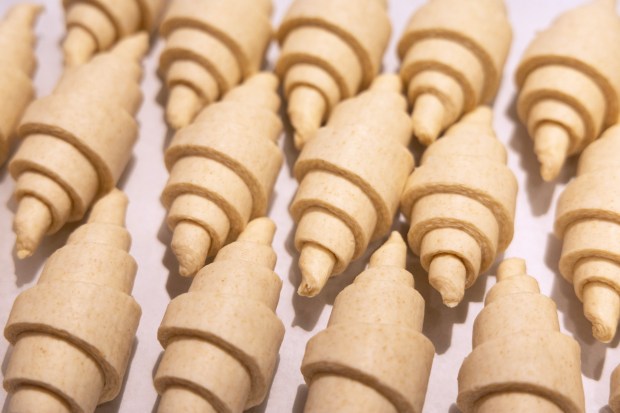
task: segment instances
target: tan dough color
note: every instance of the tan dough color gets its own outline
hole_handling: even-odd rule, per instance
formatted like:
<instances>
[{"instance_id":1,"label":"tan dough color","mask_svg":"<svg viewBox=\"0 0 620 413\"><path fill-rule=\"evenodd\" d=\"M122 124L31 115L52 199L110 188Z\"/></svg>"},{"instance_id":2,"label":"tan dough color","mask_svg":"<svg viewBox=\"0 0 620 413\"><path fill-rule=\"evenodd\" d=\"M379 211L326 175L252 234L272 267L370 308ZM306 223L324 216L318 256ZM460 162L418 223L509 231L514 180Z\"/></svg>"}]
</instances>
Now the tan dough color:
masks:
<instances>
[{"instance_id":1,"label":"tan dough color","mask_svg":"<svg viewBox=\"0 0 620 413\"><path fill-rule=\"evenodd\" d=\"M21 121L18 134L24 139L21 146L10 162L9 171L16 181L15 196L19 204L13 225L17 237L16 248L19 258L25 258L35 251L45 234L54 233L68 222L81 220L96 196L111 191L131 157L132 148L138 136L138 126L134 117L143 99L139 84L142 72L140 60L149 46L146 33L128 38L117 45L111 52L99 55L87 64L67 70L51 95L37 100L30 105Z\"/></svg>"},{"instance_id":2,"label":"tan dough color","mask_svg":"<svg viewBox=\"0 0 620 413\"><path fill-rule=\"evenodd\" d=\"M457 121L462 115L471 111L481 104L489 103L497 93L512 39L512 32L504 0L430 0L414 13L398 45L398 52L402 62L401 75L405 83L409 100L413 108L412 116L414 133L421 143L429 145L436 140L442 131Z\"/></svg>"},{"instance_id":3,"label":"tan dough color","mask_svg":"<svg viewBox=\"0 0 620 413\"><path fill-rule=\"evenodd\" d=\"M401 236L395 231L386 243L371 256L369 268L358 276L353 284L345 288L336 298L327 328L315 336L308 342L301 369L309 388L304 413L339 412L344 413L421 413L424 402L435 349L431 342L421 333L424 319L424 299L414 288L414 280L412 274L405 270L407 248Z\"/></svg>"},{"instance_id":4,"label":"tan dough color","mask_svg":"<svg viewBox=\"0 0 620 413\"><path fill-rule=\"evenodd\" d=\"M382 57L388 44L391 32L391 27L387 11L387 0L294 0L276 34L282 49L275 70L282 80L288 106L288 114L295 132L295 146L300 150L312 137L340 101L352 97L369 86L380 69Z\"/></svg>"},{"instance_id":5,"label":"tan dough color","mask_svg":"<svg viewBox=\"0 0 620 413\"><path fill-rule=\"evenodd\" d=\"M617 366L612 373L610 387L610 396L609 405L611 409L614 413L620 413L620 366Z\"/></svg>"},{"instance_id":6,"label":"tan dough color","mask_svg":"<svg viewBox=\"0 0 620 413\"><path fill-rule=\"evenodd\" d=\"M541 174L544 180L551 181L557 177L567 157L579 153L599 136L605 129L618 121L620 112L620 19L615 10L615 0L595 0L569 11L557 18L550 28L538 34L526 51L519 65L516 77L519 89L518 108L519 117L526 126L534 142L534 149L541 164Z\"/></svg>"},{"instance_id":7,"label":"tan dough color","mask_svg":"<svg viewBox=\"0 0 620 413\"><path fill-rule=\"evenodd\" d=\"M411 124L406 112L406 102L400 93L401 83L397 75L382 75L376 79L370 89L357 97L343 102L336 107L327 125L319 130L314 138L306 144L295 165L294 172L300 186L290 208L291 213L296 223L295 246L300 253L299 264L302 275L302 281L298 291L300 295L313 296L318 294L331 276L342 273L352 260L364 254L370 241L385 235L389 230L398 207L398 201L406 180L414 166L414 160L407 147L411 138Z\"/></svg>"},{"instance_id":8,"label":"tan dough color","mask_svg":"<svg viewBox=\"0 0 620 413\"><path fill-rule=\"evenodd\" d=\"M35 96L35 92L32 80L36 67L36 61L34 49L36 39L33 29L37 17L42 10L41 6L30 4L22 4L11 7L0 24L0 97L4 103L0 112L0 166L4 163L10 151L13 135L20 119L29 104Z\"/></svg>"},{"instance_id":9,"label":"tan dough color","mask_svg":"<svg viewBox=\"0 0 620 413\"><path fill-rule=\"evenodd\" d=\"M47 260L37 285L21 293L14 302L4 333L6 338L13 346L4 377L4 387L10 395L8 413L93 413L98 404L114 399L120 391L132 348L141 313L140 307L131 296L137 265L129 253L131 238L124 225L127 202L126 195L114 188L109 194L100 199L94 207L86 224L78 228L69 238L66 246L58 250Z\"/></svg>"},{"instance_id":10,"label":"tan dough color","mask_svg":"<svg viewBox=\"0 0 620 413\"><path fill-rule=\"evenodd\" d=\"M150 32L155 27L164 8L166 0L62 0L66 13L67 34L62 44L66 66L74 66L83 64L90 60L95 54L109 50L120 41L141 31Z\"/></svg>"},{"instance_id":11,"label":"tan dough color","mask_svg":"<svg viewBox=\"0 0 620 413\"><path fill-rule=\"evenodd\" d=\"M267 218L259 218L250 222L237 241L221 249L213 263L205 267L196 275L188 292L174 299L168 307L158 332L158 338L165 350L155 377L155 386L161 397L158 413L196 412L205 413L237 413L261 403L265 398L273 376L279 349L286 329L275 313L283 281L273 272L277 257L271 245L276 225Z\"/></svg>"},{"instance_id":12,"label":"tan dough color","mask_svg":"<svg viewBox=\"0 0 620 413\"><path fill-rule=\"evenodd\" d=\"M620 315L620 191L616 188L620 174L620 124L607 130L600 139L590 145L581 156L576 178L566 188L559 199L556 213L555 232L559 239L563 239L563 248L559 265L560 271L564 278L573 283L576 295L583 303L585 316L593 324L593 334L599 341L610 342L615 336Z\"/></svg>"},{"instance_id":13,"label":"tan dough color","mask_svg":"<svg viewBox=\"0 0 620 413\"><path fill-rule=\"evenodd\" d=\"M466 115L446 132L445 137L433 144L425 151L421 165L409 178L402 196L402 211L411 224L408 236L408 242L411 248L420 258L422 266L429 272L429 282L441 295L445 304L451 307L458 305L463 298L465 290L473 285L480 273L486 271L493 263L497 255L507 248L513 237L517 187L516 179L506 164L506 152L503 146L496 138L492 126L492 113L490 108L483 106Z\"/></svg>"},{"instance_id":14,"label":"tan dough color","mask_svg":"<svg viewBox=\"0 0 620 413\"><path fill-rule=\"evenodd\" d=\"M272 73L260 73L252 77L242 85L229 92L222 101L206 108L191 125L178 131L164 157L171 175L162 194L162 200L168 211L167 224L173 232L172 249L180 264L180 275L191 276L204 266L207 256L216 254L223 245L236 239L246 226L249 220L266 214L273 188L283 161L283 155L276 143L282 130L282 124L277 114L280 102L277 92L278 80Z\"/></svg>"},{"instance_id":15,"label":"tan dough color","mask_svg":"<svg viewBox=\"0 0 620 413\"><path fill-rule=\"evenodd\" d=\"M541 294L536 279L526 274L525 262L520 259L508 259L499 266L497 276L498 282L487 294L484 308L475 320L473 335L473 351L464 361L458 376L459 391L457 404L462 413L511 413L515 412L550 413L585 413L585 405L581 371L580 347L576 341L560 332L556 305L551 299Z\"/></svg>"},{"instance_id":16,"label":"tan dough color","mask_svg":"<svg viewBox=\"0 0 620 413\"><path fill-rule=\"evenodd\" d=\"M270 17L272 10L272 0L173 0L161 26L161 33L166 39L166 45L161 55L159 69L169 93L166 114L167 121L175 130L189 125L197 114L207 105L217 100L232 88L259 71L266 50L272 36Z\"/></svg>"}]
</instances>

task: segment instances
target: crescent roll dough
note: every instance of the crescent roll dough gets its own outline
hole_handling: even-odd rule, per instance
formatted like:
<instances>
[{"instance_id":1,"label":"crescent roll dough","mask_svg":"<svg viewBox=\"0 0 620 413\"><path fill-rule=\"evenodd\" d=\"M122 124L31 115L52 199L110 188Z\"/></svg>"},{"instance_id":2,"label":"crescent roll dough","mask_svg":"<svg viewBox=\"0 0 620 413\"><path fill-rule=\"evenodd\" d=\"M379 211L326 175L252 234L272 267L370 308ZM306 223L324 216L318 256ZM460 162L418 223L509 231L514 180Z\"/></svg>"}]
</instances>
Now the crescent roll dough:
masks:
<instances>
[{"instance_id":1,"label":"crescent roll dough","mask_svg":"<svg viewBox=\"0 0 620 413\"><path fill-rule=\"evenodd\" d=\"M302 275L302 282L298 291L300 295L313 296L319 293L332 275L340 274L347 268L351 261L364 253L370 241L386 234L390 230L404 184L414 165L414 160L407 147L411 138L411 123L406 112L406 102L400 93L401 83L397 75L382 75L376 79L369 90L356 97L343 102L336 107L329 121L303 149L294 167L294 173L300 185L290 209L297 226L295 237L295 246L300 253L299 264Z\"/></svg>"},{"instance_id":2,"label":"crescent roll dough","mask_svg":"<svg viewBox=\"0 0 620 413\"><path fill-rule=\"evenodd\" d=\"M235 239L242 232L249 220L266 214L273 188L283 161L282 153L276 143L282 130L282 124L277 114L280 102L277 92L278 80L272 73L260 73L252 77L242 85L229 92L222 101L206 108L191 125L180 130L175 136L165 155L166 164L170 172L170 177L162 195L162 200L168 211L168 225L174 233L171 247L180 264L180 275L191 276L204 266L207 256L216 254L223 245Z\"/></svg>"},{"instance_id":3,"label":"crescent roll dough","mask_svg":"<svg viewBox=\"0 0 620 413\"><path fill-rule=\"evenodd\" d=\"M585 413L585 403L581 372L580 346L574 339L561 333L555 303L549 298L541 294L536 279L526 274L525 262L520 259L508 259L499 266L497 276L498 282L487 294L484 308L475 320L473 335L473 351L464 361L458 376L459 390L457 404L462 413L510 413L515 412L550 413Z\"/></svg>"},{"instance_id":4,"label":"crescent roll dough","mask_svg":"<svg viewBox=\"0 0 620 413\"><path fill-rule=\"evenodd\" d=\"M313 136L338 102L351 97L368 87L379 71L382 57L388 44L391 28L387 10L387 0L295 0L285 16L277 34L282 51L274 69L282 80L287 101L290 120L295 132L295 145L299 150Z\"/></svg>"},{"instance_id":5,"label":"crescent roll dough","mask_svg":"<svg viewBox=\"0 0 620 413\"><path fill-rule=\"evenodd\" d=\"M9 164L9 170L16 182L15 195L18 205L13 227L17 236L16 245L18 257L24 258L34 253L45 234L55 233L68 222L80 220L97 196L110 191L115 185L131 157L132 148L138 136L138 126L134 117L141 104L142 96L139 83L142 73L140 61L148 46L147 35L141 34L124 40L108 53L101 54L86 64L67 70L51 95L37 100L29 106L21 122L19 133L23 142Z\"/></svg>"},{"instance_id":6,"label":"crescent roll dough","mask_svg":"<svg viewBox=\"0 0 620 413\"><path fill-rule=\"evenodd\" d=\"M534 141L534 148L541 165L541 176L548 181L556 179L567 157L579 153L607 128L618 121L620 110L620 18L615 11L615 0L595 0L559 16L548 29L538 34L526 51L518 68L516 78L520 91L517 105L519 116Z\"/></svg>"},{"instance_id":7,"label":"crescent roll dough","mask_svg":"<svg viewBox=\"0 0 620 413\"><path fill-rule=\"evenodd\" d=\"M0 112L0 166L5 162L9 153L14 133L20 119L29 104L36 95L32 81L36 66L36 61L34 51L35 36L33 27L42 8L32 4L21 4L12 7L0 23L0 97L4 103Z\"/></svg>"},{"instance_id":8,"label":"crescent roll dough","mask_svg":"<svg viewBox=\"0 0 620 413\"><path fill-rule=\"evenodd\" d=\"M157 390L161 396L158 413L196 412L213 413L220 412L237 413L260 404L265 398L273 376L279 349L284 335L284 326L275 313L283 281L273 271L277 258L271 244L275 229L274 223L265 217L250 222L237 241L221 249L213 263L205 267L196 275L188 292L174 299L168 307L158 332L158 338L165 350L154 379Z\"/></svg>"},{"instance_id":9,"label":"crescent roll dough","mask_svg":"<svg viewBox=\"0 0 620 413\"><path fill-rule=\"evenodd\" d=\"M354 283L343 290L336 298L327 328L316 335L308 342L301 369L309 388L304 413L342 412L369 413L421 413L424 402L435 349L431 342L421 333L424 316L424 299L415 289L412 274L405 270L406 258L406 246L401 236L395 231L388 241L371 256L369 267L355 279Z\"/></svg>"},{"instance_id":10,"label":"crescent roll dough","mask_svg":"<svg viewBox=\"0 0 620 413\"><path fill-rule=\"evenodd\" d=\"M463 114L471 111L481 104L490 103L497 93L512 39L512 32L504 0L430 0L413 14L398 45L398 52L402 62L401 75L405 83L409 100L413 108L412 116L414 133L421 143L428 145L435 141L442 131L457 121Z\"/></svg>"},{"instance_id":11,"label":"crescent roll dough","mask_svg":"<svg viewBox=\"0 0 620 413\"><path fill-rule=\"evenodd\" d=\"M10 395L8 411L18 413L36 412L55 413L93 413L98 404L113 400L120 391L132 348L141 313L140 307L130 295L138 265L128 253L132 239L124 226L127 198L121 191L113 189L109 194L100 199L94 207L86 224L78 228L69 238L66 246L58 250L47 260L37 285L21 293L14 302L4 333L6 338L13 346L4 377L4 387Z\"/></svg>"},{"instance_id":12,"label":"crescent roll dough","mask_svg":"<svg viewBox=\"0 0 620 413\"><path fill-rule=\"evenodd\" d=\"M408 236L408 242L412 250L420 257L422 266L428 271L430 284L439 291L446 305L452 307L458 305L463 298L465 289L473 285L480 273L486 271L493 263L497 255L507 248L513 238L517 185L516 179L506 164L506 152L503 146L496 138L492 126L492 113L489 107L479 107L449 129L444 137L429 147L424 154L421 165L409 178L402 196L402 211L411 224Z\"/></svg>"},{"instance_id":13,"label":"crescent roll dough","mask_svg":"<svg viewBox=\"0 0 620 413\"><path fill-rule=\"evenodd\" d=\"M63 0L63 5L66 11L66 18L67 34L62 45L65 58L65 65L74 66L87 62L94 55L108 50L124 38L142 31L150 32L157 24L160 15L167 0Z\"/></svg>"},{"instance_id":14,"label":"crescent roll dough","mask_svg":"<svg viewBox=\"0 0 620 413\"><path fill-rule=\"evenodd\" d=\"M560 271L564 278L573 283L576 295L583 302L585 316L593 324L593 334L599 341L610 342L615 335L620 315L620 193L616 184L620 169L620 124L607 130L600 139L591 144L581 155L577 176L566 188L560 197L557 206L555 228L556 235L563 240L563 248L559 265Z\"/></svg>"},{"instance_id":15,"label":"crescent roll dough","mask_svg":"<svg viewBox=\"0 0 620 413\"><path fill-rule=\"evenodd\" d=\"M161 33L166 39L166 45L160 57L159 69L168 89L168 100L166 114L167 122L175 129L187 126L205 106L217 100L232 88L259 71L266 50L272 36L270 17L272 10L272 0L173 0L164 18L161 28Z\"/></svg>"}]
</instances>

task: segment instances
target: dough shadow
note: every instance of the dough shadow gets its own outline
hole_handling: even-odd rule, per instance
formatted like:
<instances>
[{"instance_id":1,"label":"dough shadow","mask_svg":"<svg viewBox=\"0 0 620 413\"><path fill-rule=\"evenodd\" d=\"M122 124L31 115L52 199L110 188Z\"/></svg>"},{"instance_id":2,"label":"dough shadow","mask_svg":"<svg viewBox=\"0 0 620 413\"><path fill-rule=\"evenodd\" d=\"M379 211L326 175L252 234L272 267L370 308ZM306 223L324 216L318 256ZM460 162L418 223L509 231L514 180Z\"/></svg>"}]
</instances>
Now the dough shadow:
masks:
<instances>
[{"instance_id":1,"label":"dough shadow","mask_svg":"<svg viewBox=\"0 0 620 413\"><path fill-rule=\"evenodd\" d=\"M467 319L470 303L483 302L485 295L487 282L489 278L488 274L495 274L497 266L503 259L503 255L498 256L493 266L487 271L479 276L473 286L466 290L463 301L455 308L450 308L444 305L441 296L430 284L428 280L428 274L421 266L419 258L409 252L407 268L414 273L416 290L425 298L425 315L423 332L425 336L431 340L438 355L446 353L451 346L453 329L455 324L464 324Z\"/></svg>"},{"instance_id":2,"label":"dough shadow","mask_svg":"<svg viewBox=\"0 0 620 413\"><path fill-rule=\"evenodd\" d=\"M294 131L287 113L287 104L281 85L278 91L281 100L281 104L279 110L278 115L283 124L283 132L280 139L283 139L281 146L283 150L288 173L290 177L294 177L294 166L300 153L294 145Z\"/></svg>"},{"instance_id":3,"label":"dough shadow","mask_svg":"<svg viewBox=\"0 0 620 413\"><path fill-rule=\"evenodd\" d=\"M308 386L304 384L298 386L294 403L292 409L292 413L303 413L308 395Z\"/></svg>"},{"instance_id":4,"label":"dough shadow","mask_svg":"<svg viewBox=\"0 0 620 413\"><path fill-rule=\"evenodd\" d=\"M545 264L555 276L551 297L556 303L558 312L562 314L563 323L566 329L579 344L581 348L582 365L581 369L584 376L596 380L601 379L607 348L616 348L620 342L620 335L617 334L610 344L600 342L593 337L591 323L584 317L582 304L575 295L573 286L560 275L558 266L562 249L562 242L552 234L548 234L547 247L545 258Z\"/></svg>"},{"instance_id":5,"label":"dough shadow","mask_svg":"<svg viewBox=\"0 0 620 413\"><path fill-rule=\"evenodd\" d=\"M452 404L449 409L448 413L461 413L460 409L458 408L456 404Z\"/></svg>"},{"instance_id":6,"label":"dough shadow","mask_svg":"<svg viewBox=\"0 0 620 413\"><path fill-rule=\"evenodd\" d=\"M545 182L541 177L539 172L540 165L534 152L534 144L526 129L519 119L517 112L517 97L514 97L506 113L516 126L510 140L510 146L519 157L521 168L527 172L526 188L524 188L526 192L532 214L537 217L545 214L549 211L558 183L566 183L575 175L576 171L577 157L575 156L568 158L558 178L551 182Z\"/></svg>"}]
</instances>

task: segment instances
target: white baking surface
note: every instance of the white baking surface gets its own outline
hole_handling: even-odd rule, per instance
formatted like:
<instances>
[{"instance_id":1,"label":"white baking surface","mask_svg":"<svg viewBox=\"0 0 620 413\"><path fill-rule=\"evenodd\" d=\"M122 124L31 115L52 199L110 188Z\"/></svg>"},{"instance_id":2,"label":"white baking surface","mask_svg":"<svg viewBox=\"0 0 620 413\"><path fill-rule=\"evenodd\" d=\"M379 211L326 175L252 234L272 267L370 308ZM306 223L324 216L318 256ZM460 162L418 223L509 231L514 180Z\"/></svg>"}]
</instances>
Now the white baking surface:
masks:
<instances>
[{"instance_id":1,"label":"white baking surface","mask_svg":"<svg viewBox=\"0 0 620 413\"><path fill-rule=\"evenodd\" d=\"M618 336L609 346L599 343L592 338L589 326L571 286L559 276L557 266L562 244L551 234L556 200L566 183L575 172L575 159L569 162L558 182L554 184L544 183L539 177L531 142L516 119L515 102L514 70L523 51L536 32L546 27L558 13L583 2L578 0L508 0L510 16L514 29L514 39L502 86L495 105L495 127L499 137L509 150L509 165L516 174L520 187L518 201L515 237L505 257L519 256L527 260L529 272L539 280L542 292L557 301L562 331L577 339L582 348L582 369L588 413L611 413L607 406L610 373L620 360ZM171 235L164 223L165 211L158 199L167 178L162 153L171 136L164 123L161 102L161 83L155 73L161 42L157 42L146 61L143 85L145 100L139 116L142 131L133 158L120 184L130 198L127 225L133 237L132 253L140 266L133 293L142 307L143 313L126 381L121 394L117 399L98 408L97 413L138 413L156 411L157 396L151 382L162 350L156 339L156 332L169 300L187 290L189 281L178 276L175 259L168 247ZM269 215L278 225L274 246L278 255L277 272L284 282L277 312L287 328L274 381L266 402L251 411L255 413L302 412L307 390L299 370L306 342L326 325L335 296L364 268L368 254L350 266L346 274L331 281L319 297L312 299L299 298L295 292L300 279L296 264L297 255L293 246L293 224L287 209L297 187L290 170L297 155L288 138L283 136L281 143L287 157L279 178ZM467 292L463 303L455 310L444 308L438 294L429 286L424 272L411 254L408 268L414 272L417 287L426 300L425 334L433 341L437 352L434 362L424 411L456 413L457 373L463 359L471 350L472 323L482 307L484 293L496 282L493 276L482 275L474 286ZM47 239L34 257L18 262L13 249L14 236L10 228L16 203L11 199L14 184L4 167L0 172L0 325L4 326L15 296L35 283L44 260L56 249L62 246L74 225ZM61 73L61 57L59 42L63 34L62 13L59 0L45 0L46 9L37 26L39 69L35 77L38 96L49 95ZM384 70L393 72L399 68L394 46L411 14L424 0L391 0L390 12L393 28L392 41L384 60ZM277 0L274 22L279 23L291 0ZM0 339L0 354L4 373L10 352L7 341ZM1 0L0 10L2 14L20 0ZM273 67L278 51L274 44L268 55L268 67ZM395 226L405 235L408 227L401 222ZM6 392L1 390L0 397L6 411ZM420 148L415 146L416 156L419 160ZM0 101L0 107L11 102Z\"/></svg>"}]
</instances>

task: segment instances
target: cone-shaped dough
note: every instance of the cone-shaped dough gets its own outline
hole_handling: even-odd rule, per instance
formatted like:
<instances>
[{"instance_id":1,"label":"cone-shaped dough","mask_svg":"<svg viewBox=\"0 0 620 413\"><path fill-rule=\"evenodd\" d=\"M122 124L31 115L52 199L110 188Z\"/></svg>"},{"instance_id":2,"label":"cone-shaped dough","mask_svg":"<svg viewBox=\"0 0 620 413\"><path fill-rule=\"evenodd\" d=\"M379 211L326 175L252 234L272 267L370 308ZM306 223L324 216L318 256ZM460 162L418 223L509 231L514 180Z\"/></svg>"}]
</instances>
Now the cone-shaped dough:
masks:
<instances>
[{"instance_id":1,"label":"cone-shaped dough","mask_svg":"<svg viewBox=\"0 0 620 413\"><path fill-rule=\"evenodd\" d=\"M391 32L386 0L295 0L285 16L277 34L282 50L275 69L282 80L287 101L289 118L295 131L295 145L299 150L311 139L332 110L340 101L352 97L370 85L380 68L383 54L387 46Z\"/></svg>"},{"instance_id":2,"label":"cone-shaped dough","mask_svg":"<svg viewBox=\"0 0 620 413\"><path fill-rule=\"evenodd\" d=\"M129 254L131 238L124 226L127 198L121 191L114 189L96 203L86 224L80 227L70 236L67 245L57 251L47 260L37 285L20 294L14 302L4 333L8 341L14 346L4 376L4 387L11 396L8 412L92 413L98 404L114 399L120 391L141 313L140 307L130 295L137 269L135 261Z\"/></svg>"},{"instance_id":3,"label":"cone-shaped dough","mask_svg":"<svg viewBox=\"0 0 620 413\"><path fill-rule=\"evenodd\" d=\"M147 35L141 34L126 39L118 44L111 52L99 55L87 64L67 70L51 95L33 102L26 111L18 131L24 141L10 163L9 170L16 182L15 196L19 204L14 223L14 229L17 236L16 247L18 255L22 258L30 255L34 252L45 234L54 233L70 221L76 221L82 218L96 196L110 191L115 185L131 156L132 148L138 134L137 125L134 117L141 103L142 97L139 84L142 72L140 61L148 46Z\"/></svg>"},{"instance_id":4,"label":"cone-shaped dough","mask_svg":"<svg viewBox=\"0 0 620 413\"><path fill-rule=\"evenodd\" d=\"M371 257L368 269L357 277L354 283L346 288L337 296L327 329L319 333L308 342L301 369L309 389L304 413L344 412L367 413L422 413L435 347L422 333L424 313L424 300L415 289L412 274L405 270L406 246L401 236L395 231L385 244Z\"/></svg>"},{"instance_id":5,"label":"cone-shaped dough","mask_svg":"<svg viewBox=\"0 0 620 413\"><path fill-rule=\"evenodd\" d=\"M411 124L406 112L406 102L399 92L402 85L397 75L382 75L376 79L370 89L357 97L346 101L336 107L327 125L316 133L316 137L307 143L300 155L294 169L295 175L301 185L289 209L297 225L295 245L300 254L299 264L302 275L302 282L298 293L307 296L315 296L320 292L330 276L342 273L352 261L364 253L370 241L386 234L391 225L404 184L414 165L414 160L407 148L411 135Z\"/></svg>"},{"instance_id":6,"label":"cone-shaped dough","mask_svg":"<svg viewBox=\"0 0 620 413\"><path fill-rule=\"evenodd\" d=\"M33 29L37 17L42 10L41 6L30 4L22 4L11 7L0 24L0 98L4 103L0 112L0 166L4 163L9 153L13 135L20 119L29 104L35 95L32 79L36 66L34 48L36 39Z\"/></svg>"},{"instance_id":7,"label":"cone-shaped dough","mask_svg":"<svg viewBox=\"0 0 620 413\"><path fill-rule=\"evenodd\" d=\"M208 255L214 255L226 243L236 239L250 219L265 215L275 182L283 161L283 156L276 142L282 130L282 124L277 115L280 103L277 92L278 80L273 74L260 73L253 76L242 85L229 92L222 101L206 108L191 125L178 131L165 155L166 164L170 172L170 177L162 195L162 200L168 211L168 225L173 232L172 248L180 263L180 272L184 277L193 275L203 266Z\"/></svg>"},{"instance_id":8,"label":"cone-shaped dough","mask_svg":"<svg viewBox=\"0 0 620 413\"><path fill-rule=\"evenodd\" d=\"M520 259L507 259L499 266L496 285L489 291L485 300L485 307L475 320L473 335L473 351L464 361L458 376L459 393L456 404L463 413L502 413L525 412L548 413L585 413L585 405L581 371L580 347L576 341L560 332L556 305L551 299L540 294L537 280L526 274L525 262Z\"/></svg>"},{"instance_id":9,"label":"cone-shaped dough","mask_svg":"<svg viewBox=\"0 0 620 413\"><path fill-rule=\"evenodd\" d=\"M563 248L559 265L560 271L565 278L574 285L575 293L584 304L584 314L593 325L593 334L599 341L608 342L615 336L620 314L620 192L617 188L617 182L620 177L620 124L607 130L600 139L591 144L583 153L579 162L578 175L566 188L560 197L557 206L555 228L556 235L563 240Z\"/></svg>"},{"instance_id":10,"label":"cone-shaped dough","mask_svg":"<svg viewBox=\"0 0 620 413\"><path fill-rule=\"evenodd\" d=\"M264 55L272 36L270 17L272 9L272 0L173 0L162 23L161 32L166 39L166 45L161 55L159 69L169 93L166 114L169 125L176 129L189 125L198 113L207 105L217 100L234 87L257 72L262 64Z\"/></svg>"},{"instance_id":11,"label":"cone-shaped dough","mask_svg":"<svg viewBox=\"0 0 620 413\"><path fill-rule=\"evenodd\" d=\"M454 308L463 298L465 289L473 285L479 274L490 267L498 254L507 248L513 237L517 184L515 177L506 165L506 150L496 138L492 126L492 113L489 107L482 106L468 114L446 132L445 136L427 149L422 159L422 164L409 178L402 196L402 211L411 224L408 236L408 242L413 251L420 256L423 267L428 271L430 284L440 292L446 305Z\"/></svg>"},{"instance_id":12,"label":"cone-shaped dough","mask_svg":"<svg viewBox=\"0 0 620 413\"><path fill-rule=\"evenodd\" d=\"M63 0L63 5L66 11L66 19L67 33L63 43L65 62L66 66L76 66L87 62L94 55L108 50L123 39L140 31L151 32L156 25L167 0Z\"/></svg>"},{"instance_id":13,"label":"cone-shaped dough","mask_svg":"<svg viewBox=\"0 0 620 413\"><path fill-rule=\"evenodd\" d=\"M398 50L402 62L401 75L405 83L408 97L413 109L413 129L415 135L422 144L429 145L438 138L441 132L459 119L462 115L475 109L478 105L491 102L498 90L505 62L511 45L512 33L504 0L430 0L414 13L399 43Z\"/></svg>"},{"instance_id":14,"label":"cone-shaped dough","mask_svg":"<svg viewBox=\"0 0 620 413\"><path fill-rule=\"evenodd\" d=\"M519 117L526 126L535 143L535 150L541 165L541 176L548 181L556 179L567 157L579 153L608 127L618 121L620 109L620 19L615 10L615 0L593 0L582 6L565 13L555 20L550 28L538 34L526 51L517 70L517 81L520 91L518 102Z\"/></svg>"},{"instance_id":15,"label":"cone-shaped dough","mask_svg":"<svg viewBox=\"0 0 620 413\"><path fill-rule=\"evenodd\" d=\"M158 332L158 338L165 350L154 380L156 388L161 397L158 413L197 412L223 412L238 413L263 402L272 378L278 353L284 334L284 326L275 313L282 284L281 280L273 271L277 259L271 245L276 226L268 218L259 218L250 222L237 241L221 249L213 263L205 267L196 275L188 292L174 299L168 307Z\"/></svg>"}]
</instances>

